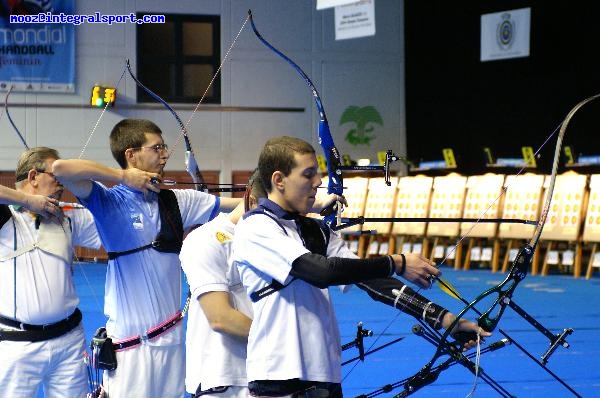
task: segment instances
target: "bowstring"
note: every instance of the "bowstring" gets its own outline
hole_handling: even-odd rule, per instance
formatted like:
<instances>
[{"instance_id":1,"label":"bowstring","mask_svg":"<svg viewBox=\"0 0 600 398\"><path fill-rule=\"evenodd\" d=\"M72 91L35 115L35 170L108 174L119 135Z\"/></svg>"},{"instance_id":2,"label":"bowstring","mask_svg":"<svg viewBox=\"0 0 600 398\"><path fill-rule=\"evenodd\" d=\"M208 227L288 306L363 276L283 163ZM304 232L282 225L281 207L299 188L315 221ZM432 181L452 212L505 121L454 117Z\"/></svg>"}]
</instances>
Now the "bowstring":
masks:
<instances>
[{"instance_id":1,"label":"bowstring","mask_svg":"<svg viewBox=\"0 0 600 398\"><path fill-rule=\"evenodd\" d=\"M86 272L82 263L74 250L74 259L77 263L81 271L81 273L91 291L98 309L102 312L102 306L99 300L98 295L91 282ZM77 159L82 159L84 154L102 119L107 110L108 107L111 103L107 101L100 115L96 121L86 141L83 146L81 151ZM120 84L126 72L125 66L115 86L116 89ZM76 209L72 211L77 211Z\"/></svg>"},{"instance_id":2,"label":"bowstring","mask_svg":"<svg viewBox=\"0 0 600 398\"><path fill-rule=\"evenodd\" d=\"M175 150L181 142L184 136L187 136L188 128L200 106L203 102L209 91L213 85L215 80L219 75L221 71L223 66L228 59L232 50L245 27L249 19L247 16L242 25L234 39L231 43L224 57L216 71L212 77L209 83L200 99L196 105L190 116L182 127L180 132L169 153L170 157L174 152Z\"/></svg>"},{"instance_id":3,"label":"bowstring","mask_svg":"<svg viewBox=\"0 0 600 398\"><path fill-rule=\"evenodd\" d=\"M476 390L480 367L481 349L481 337L479 332L478 330L477 337L476 351L475 360L475 369L473 385L472 385L471 389L465 398L470 398L474 396Z\"/></svg>"},{"instance_id":4,"label":"bowstring","mask_svg":"<svg viewBox=\"0 0 600 398\"><path fill-rule=\"evenodd\" d=\"M436 264L436 268L440 268L457 249L457 248L463 241L469 237L472 231L485 216L508 190L511 185L517 182L517 177L523 173L526 169L528 165L524 164L514 176L516 177L511 184L503 185L501 192L488 206L484 211L465 233L450 250L439 264ZM478 328L477 335L477 339L475 361L475 371L473 385L466 397L468 398L472 397L475 392L478 380L479 374L481 354L481 343L480 332ZM534 157L538 155L545 146L556 133L560 130L562 123L560 123L546 138L535 152ZM549 202L547 198L546 205L540 215L540 219L538 221L538 226L544 224L549 208ZM439 283L448 288L449 288L448 284L442 279L436 278ZM555 156L553 167L554 168L558 158ZM455 326L450 326L454 327L458 325L457 322ZM557 146L561 143L557 142ZM420 287L417 292L421 290Z\"/></svg>"},{"instance_id":5,"label":"bowstring","mask_svg":"<svg viewBox=\"0 0 600 398\"><path fill-rule=\"evenodd\" d=\"M186 136L188 127L199 108L220 72L224 64L228 58L232 49L236 43L244 28L249 18L247 17L241 27L226 53L226 54L216 71L204 92L200 100L197 104L189 118L182 127L180 133L177 138L175 143L170 151L170 156L182 140L182 139L185 134ZM99 117L96 121L78 157L78 160L82 158L87 148L107 109L111 102L107 102L104 107ZM127 71L127 65L125 65L115 87L119 86ZM2 116L0 113L0 120Z\"/></svg>"},{"instance_id":6,"label":"bowstring","mask_svg":"<svg viewBox=\"0 0 600 398\"><path fill-rule=\"evenodd\" d=\"M94 366L94 362L88 353L84 350L83 357L83 361L87 370L88 378L88 384L90 392L86 394L86 397L97 397L102 390L102 373L99 368ZM103 307L100 302L99 295L90 280L83 264L77 255L75 247L73 247L74 260L78 266L87 286L90 290L94 299L95 304L100 313L103 313ZM106 112L108 107L111 103L107 101L102 110L84 144L77 159L82 159L88 146L92 139L102 119ZM118 89L126 73L127 69L125 64L118 80L114 87ZM72 211L78 211L76 209Z\"/></svg>"},{"instance_id":7,"label":"bowstring","mask_svg":"<svg viewBox=\"0 0 600 398\"><path fill-rule=\"evenodd\" d=\"M109 106L111 102L107 100L100 115L96 121L86 141L83 146L81 151L77 159L82 159L85 152L93 136ZM125 65L122 72L120 77L117 81L115 88L119 86L127 70Z\"/></svg>"},{"instance_id":8,"label":"bowstring","mask_svg":"<svg viewBox=\"0 0 600 398\"><path fill-rule=\"evenodd\" d=\"M77 159L82 159L85 152L88 146L106 111L110 103L107 101L101 113L95 123L87 139L84 144L80 153ZM115 86L115 90L119 86L126 72L126 67L124 67L122 72ZM109 43L109 29L104 29L105 43L107 43ZM104 46L105 55L103 56L108 60L109 52L108 44ZM108 5L109 1L110 0L106 0L104 5ZM105 75L106 73L106 62L104 67Z\"/></svg>"}]
</instances>

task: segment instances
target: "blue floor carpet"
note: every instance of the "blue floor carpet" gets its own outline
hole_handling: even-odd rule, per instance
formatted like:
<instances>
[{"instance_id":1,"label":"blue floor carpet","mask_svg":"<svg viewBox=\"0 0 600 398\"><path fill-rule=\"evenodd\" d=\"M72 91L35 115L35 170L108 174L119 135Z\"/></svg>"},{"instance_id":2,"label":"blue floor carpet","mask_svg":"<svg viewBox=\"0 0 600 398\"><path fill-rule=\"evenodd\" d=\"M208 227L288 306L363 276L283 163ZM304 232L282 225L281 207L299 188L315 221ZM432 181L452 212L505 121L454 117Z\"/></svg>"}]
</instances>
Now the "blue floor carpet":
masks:
<instances>
[{"instance_id":1,"label":"blue floor carpet","mask_svg":"<svg viewBox=\"0 0 600 398\"><path fill-rule=\"evenodd\" d=\"M547 367L583 397L600 397L600 306L596 300L600 299L600 280L597 276L589 280L553 275L548 277L529 276L518 286L513 297L515 302L555 335L567 328L574 328L574 333L567 339L571 348L559 347L549 360ZM373 332L373 336L364 338L365 349L376 347L403 336L403 340L366 357L364 362L356 361L344 366L342 372L345 397L354 397L363 394L369 396L385 385L392 384L412 375L430 360L435 351L434 346L410 331L416 322L410 317L382 304L373 301L363 292L355 288L344 294L332 288L343 344L352 341L356 335L358 322ZM569 397L576 396L514 346L511 345L481 356L480 367L514 397ZM75 265L74 274L84 316L84 324L89 341L94 331L106 321L102 311L105 264L83 263ZM474 375L460 364L442 372L437 380L414 393L413 397L466 397L476 383L474 397L501 396L480 379L476 381ZM498 326L538 359L550 345L547 338L508 307ZM505 275L484 270L458 271L444 267L444 278L453 284L467 300L472 300L480 293L502 281ZM436 288L422 293L456 313L464 306ZM354 347L344 352L344 360L350 360L359 354ZM380 395L384 397L392 397L401 391L400 387ZM503 338L497 329L493 337L487 339L487 344ZM490 301L485 301L476 307L483 312L489 307ZM466 313L467 318L475 319L476 313Z\"/></svg>"}]
</instances>

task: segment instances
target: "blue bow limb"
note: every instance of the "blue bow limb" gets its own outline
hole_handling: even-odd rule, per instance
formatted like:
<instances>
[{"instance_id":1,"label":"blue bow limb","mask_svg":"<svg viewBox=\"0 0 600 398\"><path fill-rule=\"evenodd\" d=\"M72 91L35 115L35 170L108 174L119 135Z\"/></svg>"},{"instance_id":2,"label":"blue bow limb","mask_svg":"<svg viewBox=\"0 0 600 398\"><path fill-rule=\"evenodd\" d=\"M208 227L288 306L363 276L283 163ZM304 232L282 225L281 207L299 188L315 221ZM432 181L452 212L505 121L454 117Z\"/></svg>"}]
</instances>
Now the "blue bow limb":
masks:
<instances>
[{"instance_id":1,"label":"blue bow limb","mask_svg":"<svg viewBox=\"0 0 600 398\"><path fill-rule=\"evenodd\" d=\"M126 59L126 66L129 74L139 87L143 89L154 99L163 105L173 116L176 120L179 126L184 139L186 149L185 160L186 169L190 175L194 183L197 190L204 190L206 187L205 181L199 168L190 142L186 127L177 113L168 103L138 80L131 70L129 59Z\"/></svg>"},{"instance_id":2,"label":"blue bow limb","mask_svg":"<svg viewBox=\"0 0 600 398\"><path fill-rule=\"evenodd\" d=\"M257 29L253 19L251 9L248 12L253 31L259 40L266 46L291 65L301 76L305 81L312 93L319 115L319 125L318 132L319 142L324 152L327 161L328 189L329 194L343 195L343 181L341 169L342 164L340 153L334 143L320 95L313 83L306 73L293 61L287 56L264 39ZM334 202L329 208L323 210L324 218L325 222L331 226L335 226L336 222L338 203Z\"/></svg>"}]
</instances>

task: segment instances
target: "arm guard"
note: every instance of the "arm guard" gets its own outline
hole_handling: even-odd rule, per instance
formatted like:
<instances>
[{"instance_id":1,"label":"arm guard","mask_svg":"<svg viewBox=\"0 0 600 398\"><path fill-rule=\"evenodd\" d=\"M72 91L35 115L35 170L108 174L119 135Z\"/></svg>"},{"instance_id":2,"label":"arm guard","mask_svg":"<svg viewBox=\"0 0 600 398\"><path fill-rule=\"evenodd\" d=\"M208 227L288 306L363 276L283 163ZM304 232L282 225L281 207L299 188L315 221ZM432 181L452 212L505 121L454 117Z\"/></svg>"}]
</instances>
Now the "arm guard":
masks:
<instances>
[{"instance_id":1,"label":"arm guard","mask_svg":"<svg viewBox=\"0 0 600 398\"><path fill-rule=\"evenodd\" d=\"M404 312L418 319L422 319L435 329L441 329L444 315L448 312L448 310L430 301L422 295L418 294L412 289L400 281L391 277L383 278L373 279L356 284L359 288L367 292L371 298L375 300L399 309Z\"/></svg>"},{"instance_id":2,"label":"arm guard","mask_svg":"<svg viewBox=\"0 0 600 398\"><path fill-rule=\"evenodd\" d=\"M394 271L394 262L389 256L385 256L371 259L357 259L334 257L329 258L316 254L310 253L306 253L293 261L290 273L293 277L304 280L306 282L319 288L325 288L329 286L336 285L352 284L366 280L376 278L382 278L392 275Z\"/></svg>"}]
</instances>

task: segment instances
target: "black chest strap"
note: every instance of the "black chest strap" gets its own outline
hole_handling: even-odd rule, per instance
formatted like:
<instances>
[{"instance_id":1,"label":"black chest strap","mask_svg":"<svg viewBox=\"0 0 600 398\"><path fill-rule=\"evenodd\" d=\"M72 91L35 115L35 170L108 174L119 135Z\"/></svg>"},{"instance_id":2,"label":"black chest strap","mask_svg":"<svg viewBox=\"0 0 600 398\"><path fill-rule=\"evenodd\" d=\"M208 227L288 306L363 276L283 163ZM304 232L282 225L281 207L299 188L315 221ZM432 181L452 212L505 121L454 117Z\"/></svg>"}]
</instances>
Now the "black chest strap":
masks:
<instances>
[{"instance_id":1,"label":"black chest strap","mask_svg":"<svg viewBox=\"0 0 600 398\"><path fill-rule=\"evenodd\" d=\"M108 258L112 260L120 256L130 254L151 248L161 252L174 253L179 253L182 246L184 232L181 214L175 194L172 190L162 188L158 195L159 214L161 222L161 229L153 241L140 247L118 252L108 252Z\"/></svg>"},{"instance_id":2,"label":"black chest strap","mask_svg":"<svg viewBox=\"0 0 600 398\"><path fill-rule=\"evenodd\" d=\"M329 228L319 220L312 218L303 216L299 216L294 219L298 228L304 246L312 253L318 254L326 256L330 237L329 232ZM255 302L286 287L297 278L293 278L285 285L274 279L272 280L270 284L254 292L249 295L250 299ZM263 214L268 216L274 220L283 230L287 234L286 230L276 217L266 212L262 208L258 208L246 214L246 216L257 214Z\"/></svg>"},{"instance_id":3,"label":"black chest strap","mask_svg":"<svg viewBox=\"0 0 600 398\"><path fill-rule=\"evenodd\" d=\"M12 217L12 213L11 213L9 208L7 204L4 204L0 205L0 228Z\"/></svg>"},{"instance_id":4,"label":"black chest strap","mask_svg":"<svg viewBox=\"0 0 600 398\"><path fill-rule=\"evenodd\" d=\"M311 253L327 256L327 249L330 237L329 233L330 231L324 222L310 217L299 216L296 222L299 228L304 245Z\"/></svg>"},{"instance_id":5,"label":"black chest strap","mask_svg":"<svg viewBox=\"0 0 600 398\"><path fill-rule=\"evenodd\" d=\"M157 250L162 252L179 253L182 246L184 235L183 223L180 210L175 193L171 190L167 189L162 189L158 196L159 206L159 210L161 221L161 229L155 239L153 247Z\"/></svg>"}]
</instances>

